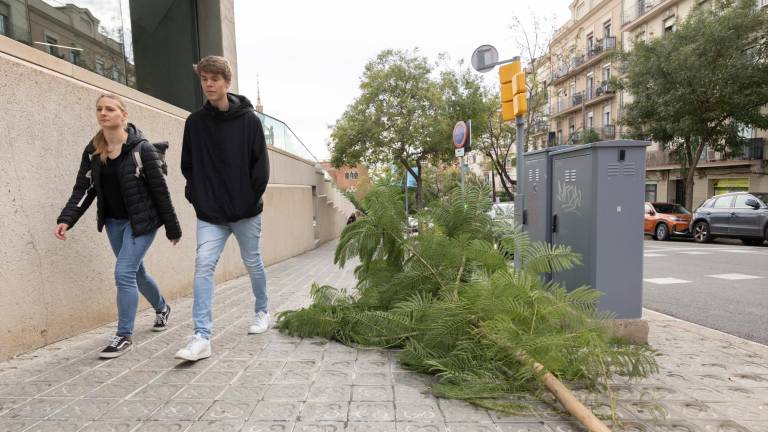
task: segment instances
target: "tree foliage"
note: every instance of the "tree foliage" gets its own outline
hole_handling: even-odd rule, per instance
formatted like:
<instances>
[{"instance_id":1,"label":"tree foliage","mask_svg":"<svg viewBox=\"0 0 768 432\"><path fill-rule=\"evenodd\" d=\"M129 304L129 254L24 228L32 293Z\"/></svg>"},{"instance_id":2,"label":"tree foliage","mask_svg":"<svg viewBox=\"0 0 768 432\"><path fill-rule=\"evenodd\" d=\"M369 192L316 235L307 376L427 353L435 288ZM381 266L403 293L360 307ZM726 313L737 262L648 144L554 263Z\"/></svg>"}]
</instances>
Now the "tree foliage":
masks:
<instances>
[{"instance_id":1,"label":"tree foliage","mask_svg":"<svg viewBox=\"0 0 768 432\"><path fill-rule=\"evenodd\" d=\"M498 409L517 409L504 398L522 392L539 391L537 376L529 364L521 363L519 353L537 361L562 379L580 382L603 391L614 374L640 378L658 370L651 348L624 344L610 336L601 320L609 315L596 311L599 293L585 286L569 292L556 283L543 283L539 273L564 270L578 264L580 258L567 247L536 243L510 225L492 221L487 214L491 206L487 186L473 185L457 189L419 214L422 230L415 236L407 236L400 189L393 187L377 187L362 200L366 214L343 231L334 260L341 266L356 264L357 285L349 291L328 286L314 285L311 307L279 314L278 325L283 332L304 337L319 336L352 344L399 348L402 363L418 371L438 375L433 390L439 396L464 399ZM510 265L514 254L520 255L523 269L517 270Z\"/></svg>"},{"instance_id":2,"label":"tree foliage","mask_svg":"<svg viewBox=\"0 0 768 432\"><path fill-rule=\"evenodd\" d=\"M764 9L756 9L753 0L740 0L736 2L719 2L712 6L697 6L675 31L648 42L638 41L630 52L624 54L628 67L628 75L622 86L634 97L625 109L623 122L636 137L651 139L671 151L681 165L686 181L686 207L691 207L695 169L705 148L728 153L738 151L744 143L739 131L745 126L768 128L768 115L761 111L768 103L768 14Z\"/></svg>"},{"instance_id":3,"label":"tree foliage","mask_svg":"<svg viewBox=\"0 0 768 432\"><path fill-rule=\"evenodd\" d=\"M331 161L334 166L364 162L369 165L394 163L406 170L416 179L416 203L418 208L422 207L422 167L431 162L447 161L453 158L451 139L452 128L457 121L481 118L477 112L483 101L483 90L478 81L467 68L460 64L457 70L447 69L437 71L438 67L416 51L385 50L366 65L360 84L361 94L347 108L335 125L331 134Z\"/></svg>"}]
</instances>

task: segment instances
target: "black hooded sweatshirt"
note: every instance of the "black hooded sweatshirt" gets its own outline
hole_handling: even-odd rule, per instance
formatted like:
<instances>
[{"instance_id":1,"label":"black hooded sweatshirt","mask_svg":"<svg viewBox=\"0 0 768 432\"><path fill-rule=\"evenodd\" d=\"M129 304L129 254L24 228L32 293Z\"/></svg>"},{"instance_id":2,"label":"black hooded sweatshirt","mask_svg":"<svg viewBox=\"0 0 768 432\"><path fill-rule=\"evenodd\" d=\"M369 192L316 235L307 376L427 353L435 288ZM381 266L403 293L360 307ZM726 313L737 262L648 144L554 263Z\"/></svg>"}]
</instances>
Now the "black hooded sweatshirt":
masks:
<instances>
[{"instance_id":1,"label":"black hooded sweatshirt","mask_svg":"<svg viewBox=\"0 0 768 432\"><path fill-rule=\"evenodd\" d=\"M244 96L228 93L229 107L228 111L221 111L207 101L201 109L189 115L185 124L181 162L182 173L186 179L185 197L194 207L198 218L209 223L224 224L255 216L263 211L262 196L266 189L269 178L269 161L262 125L250 101Z\"/></svg>"}]
</instances>

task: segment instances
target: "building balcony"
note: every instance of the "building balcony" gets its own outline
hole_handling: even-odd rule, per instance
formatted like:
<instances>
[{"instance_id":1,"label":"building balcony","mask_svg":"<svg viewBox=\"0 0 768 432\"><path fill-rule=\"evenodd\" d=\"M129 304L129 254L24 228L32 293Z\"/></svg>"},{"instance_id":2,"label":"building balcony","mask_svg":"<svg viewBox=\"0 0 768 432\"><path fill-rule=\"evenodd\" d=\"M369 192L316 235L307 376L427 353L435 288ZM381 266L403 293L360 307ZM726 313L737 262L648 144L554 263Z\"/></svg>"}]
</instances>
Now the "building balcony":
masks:
<instances>
[{"instance_id":1,"label":"building balcony","mask_svg":"<svg viewBox=\"0 0 768 432\"><path fill-rule=\"evenodd\" d=\"M587 48L586 53L580 53L575 55L565 63L554 69L552 73L552 84L557 85L562 83L593 65L606 54L618 48L618 44L615 36L612 36L596 40L592 46Z\"/></svg>"},{"instance_id":2,"label":"building balcony","mask_svg":"<svg viewBox=\"0 0 768 432\"><path fill-rule=\"evenodd\" d=\"M595 129L597 132L601 140L612 140L616 138L616 125L605 125Z\"/></svg>"},{"instance_id":3,"label":"building balcony","mask_svg":"<svg viewBox=\"0 0 768 432\"><path fill-rule=\"evenodd\" d=\"M534 120L530 126L528 133L531 135L538 135L544 133L549 133L549 122L545 120L541 119L536 119L538 120Z\"/></svg>"},{"instance_id":4,"label":"building balcony","mask_svg":"<svg viewBox=\"0 0 768 432\"><path fill-rule=\"evenodd\" d=\"M599 86L575 93L570 97L561 97L556 99L551 105L551 116L559 116L574 112L580 109L611 98L615 95L615 90L611 87L607 81L603 81Z\"/></svg>"},{"instance_id":5,"label":"building balcony","mask_svg":"<svg viewBox=\"0 0 768 432\"><path fill-rule=\"evenodd\" d=\"M741 148L729 153L725 152L719 152L707 149L704 150L699 161L699 166L717 165L731 165L756 161L767 160L768 152L766 152L766 146L767 140L764 138L754 138ZM674 158L669 151L663 150L655 150L646 152L646 165L649 169L654 168L663 168L674 169L679 168L680 164Z\"/></svg>"},{"instance_id":6,"label":"building balcony","mask_svg":"<svg viewBox=\"0 0 768 432\"><path fill-rule=\"evenodd\" d=\"M623 13L623 24L625 26L641 17L647 13L657 5L663 2L665 0L639 0L639 1L628 3Z\"/></svg>"},{"instance_id":7,"label":"building balcony","mask_svg":"<svg viewBox=\"0 0 768 432\"><path fill-rule=\"evenodd\" d=\"M631 32L655 18L660 16L682 0L628 0L622 14L622 32Z\"/></svg>"}]
</instances>

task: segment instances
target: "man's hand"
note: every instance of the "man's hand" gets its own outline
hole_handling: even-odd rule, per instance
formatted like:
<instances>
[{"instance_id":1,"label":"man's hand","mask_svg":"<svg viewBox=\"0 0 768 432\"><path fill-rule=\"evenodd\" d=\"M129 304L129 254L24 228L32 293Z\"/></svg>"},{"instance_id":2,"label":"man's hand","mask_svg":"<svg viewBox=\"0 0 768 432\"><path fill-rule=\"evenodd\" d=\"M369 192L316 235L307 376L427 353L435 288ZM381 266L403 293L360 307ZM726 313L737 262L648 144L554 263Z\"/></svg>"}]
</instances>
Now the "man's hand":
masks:
<instances>
[{"instance_id":1,"label":"man's hand","mask_svg":"<svg viewBox=\"0 0 768 432\"><path fill-rule=\"evenodd\" d=\"M57 225L55 229L54 234L59 240L66 240L66 233L69 227L69 225L65 223L62 223Z\"/></svg>"}]
</instances>

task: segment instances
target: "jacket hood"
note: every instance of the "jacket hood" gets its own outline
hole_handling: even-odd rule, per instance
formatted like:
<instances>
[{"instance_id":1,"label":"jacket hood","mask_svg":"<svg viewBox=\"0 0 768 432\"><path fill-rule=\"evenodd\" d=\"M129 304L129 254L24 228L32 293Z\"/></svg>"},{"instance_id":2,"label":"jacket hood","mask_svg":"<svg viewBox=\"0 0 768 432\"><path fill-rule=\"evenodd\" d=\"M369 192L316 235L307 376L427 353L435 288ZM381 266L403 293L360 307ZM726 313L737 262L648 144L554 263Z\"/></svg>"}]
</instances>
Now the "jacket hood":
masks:
<instances>
[{"instance_id":1,"label":"jacket hood","mask_svg":"<svg viewBox=\"0 0 768 432\"><path fill-rule=\"evenodd\" d=\"M132 123L128 123L127 129L128 135L127 141L123 147L123 152L129 151L133 149L137 145L141 142L146 140L142 132Z\"/></svg>"},{"instance_id":2,"label":"jacket hood","mask_svg":"<svg viewBox=\"0 0 768 432\"><path fill-rule=\"evenodd\" d=\"M229 103L229 107L227 111L221 111L215 107L208 101L206 101L203 107L204 111L216 119L225 121L237 118L254 111L254 107L248 98L242 95L238 95L233 93L227 93Z\"/></svg>"},{"instance_id":3,"label":"jacket hood","mask_svg":"<svg viewBox=\"0 0 768 432\"><path fill-rule=\"evenodd\" d=\"M137 145L141 142L146 140L141 130L137 128L134 124L128 122L126 129L128 133L128 137L121 150L121 154L127 152L133 149ZM95 146L93 143L93 139L86 145L85 151L92 154L96 151Z\"/></svg>"}]
</instances>

